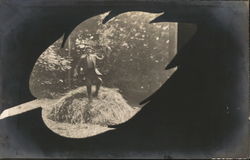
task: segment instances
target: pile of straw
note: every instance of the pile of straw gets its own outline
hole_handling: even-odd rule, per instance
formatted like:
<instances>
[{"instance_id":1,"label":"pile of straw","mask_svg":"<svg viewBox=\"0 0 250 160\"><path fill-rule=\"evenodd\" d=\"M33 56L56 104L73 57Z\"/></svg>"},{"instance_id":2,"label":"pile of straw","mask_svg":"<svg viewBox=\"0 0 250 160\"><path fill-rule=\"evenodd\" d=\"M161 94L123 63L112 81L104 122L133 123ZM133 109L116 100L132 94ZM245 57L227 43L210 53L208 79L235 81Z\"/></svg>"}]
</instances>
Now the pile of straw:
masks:
<instances>
[{"instance_id":1,"label":"pile of straw","mask_svg":"<svg viewBox=\"0 0 250 160\"><path fill-rule=\"evenodd\" d=\"M80 87L69 92L59 99L54 105L47 109L47 118L54 121L75 124L85 123L101 125L102 126L113 125L121 123L126 121L132 117L137 111L137 110L128 105L126 101L118 91L117 89L113 89L101 87L98 98L94 98L90 104L88 101L87 96L87 92L85 87Z\"/></svg>"}]
</instances>

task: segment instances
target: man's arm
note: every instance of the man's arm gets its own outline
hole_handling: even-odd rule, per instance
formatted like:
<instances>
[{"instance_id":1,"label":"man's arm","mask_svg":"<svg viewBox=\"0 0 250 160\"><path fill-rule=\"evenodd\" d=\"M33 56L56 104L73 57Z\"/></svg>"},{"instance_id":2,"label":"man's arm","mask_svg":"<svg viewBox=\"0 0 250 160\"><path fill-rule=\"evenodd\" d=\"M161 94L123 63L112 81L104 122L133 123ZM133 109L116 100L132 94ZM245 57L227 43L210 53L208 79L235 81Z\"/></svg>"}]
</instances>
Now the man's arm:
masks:
<instances>
[{"instance_id":1,"label":"man's arm","mask_svg":"<svg viewBox=\"0 0 250 160\"><path fill-rule=\"evenodd\" d=\"M82 61L82 59L86 57L86 55L82 55L78 61L78 63L77 63L75 68L74 71L74 76L77 76L78 73L77 72L80 65Z\"/></svg>"},{"instance_id":2,"label":"man's arm","mask_svg":"<svg viewBox=\"0 0 250 160\"><path fill-rule=\"evenodd\" d=\"M98 60L100 60L104 59L104 58L103 54L102 57L100 57L97 55L95 55Z\"/></svg>"}]
</instances>

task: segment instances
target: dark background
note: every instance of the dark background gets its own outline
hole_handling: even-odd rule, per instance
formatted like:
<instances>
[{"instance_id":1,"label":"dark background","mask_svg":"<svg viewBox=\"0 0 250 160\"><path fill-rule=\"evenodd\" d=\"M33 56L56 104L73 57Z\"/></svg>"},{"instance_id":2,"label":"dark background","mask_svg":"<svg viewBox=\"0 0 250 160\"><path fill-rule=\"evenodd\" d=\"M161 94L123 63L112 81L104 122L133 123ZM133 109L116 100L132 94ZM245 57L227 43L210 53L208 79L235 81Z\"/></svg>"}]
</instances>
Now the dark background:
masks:
<instances>
[{"instance_id":1,"label":"dark background","mask_svg":"<svg viewBox=\"0 0 250 160\"><path fill-rule=\"evenodd\" d=\"M44 125L41 116L41 108L23 114L5 119L0 121L0 145L1 149L0 153L2 157L111 157L147 157L170 158L247 157L248 150L248 77L248 4L243 2L203 1L198 2L162 1L96 1L92 2L86 1L48 1L44 0L34 1L25 0L21 1L2 1L0 7L0 29L1 39L0 50L1 56L0 60L1 104L1 112L5 109L34 99L29 90L29 77L36 60L45 49L56 40L64 34L66 38L78 24L92 16L111 10L110 18L120 13L128 11L141 11L157 13L165 11L163 15L155 19L154 22L178 22L178 54L167 67L167 69L177 66L178 70L163 85L158 91L144 101L146 104L138 114L126 123L116 126L116 130L85 139L70 139L61 137L55 134ZM189 34L196 32L190 39ZM185 24L192 23L195 27Z\"/></svg>"}]
</instances>

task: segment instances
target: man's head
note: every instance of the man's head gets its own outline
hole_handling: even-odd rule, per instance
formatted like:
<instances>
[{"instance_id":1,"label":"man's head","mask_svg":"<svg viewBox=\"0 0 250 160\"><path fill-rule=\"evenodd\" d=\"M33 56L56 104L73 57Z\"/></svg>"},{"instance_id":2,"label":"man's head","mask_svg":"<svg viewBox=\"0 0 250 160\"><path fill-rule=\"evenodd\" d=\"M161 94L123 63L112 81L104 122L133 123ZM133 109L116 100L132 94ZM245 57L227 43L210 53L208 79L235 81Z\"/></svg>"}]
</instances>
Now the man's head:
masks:
<instances>
[{"instance_id":1,"label":"man's head","mask_svg":"<svg viewBox=\"0 0 250 160\"><path fill-rule=\"evenodd\" d=\"M86 52L84 53L89 54L93 53L93 48L88 46L88 47L85 48L85 50Z\"/></svg>"}]
</instances>

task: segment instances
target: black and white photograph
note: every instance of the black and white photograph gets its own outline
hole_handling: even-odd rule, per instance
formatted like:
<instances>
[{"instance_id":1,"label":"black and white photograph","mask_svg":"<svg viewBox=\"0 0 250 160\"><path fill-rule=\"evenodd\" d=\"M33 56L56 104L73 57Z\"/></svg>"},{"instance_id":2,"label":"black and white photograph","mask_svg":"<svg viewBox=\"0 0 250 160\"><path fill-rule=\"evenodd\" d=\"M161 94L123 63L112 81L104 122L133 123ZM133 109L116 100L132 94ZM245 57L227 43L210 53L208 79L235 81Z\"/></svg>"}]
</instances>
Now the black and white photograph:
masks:
<instances>
[{"instance_id":1,"label":"black and white photograph","mask_svg":"<svg viewBox=\"0 0 250 160\"><path fill-rule=\"evenodd\" d=\"M165 66L176 54L177 23L168 23L150 24L149 22L159 15L142 12L129 12L120 15L112 19L107 24L102 24L102 20L109 14L107 12L84 21L73 30L62 47L63 38L60 38L47 48L38 59L32 71L30 79L30 89L32 94L39 99L38 105L43 107L43 119L48 127L57 134L68 137L82 138L95 135L110 130L109 126L125 122L137 113L143 106L138 103L156 91L171 75L176 69L164 70Z\"/></svg>"},{"instance_id":2,"label":"black and white photograph","mask_svg":"<svg viewBox=\"0 0 250 160\"><path fill-rule=\"evenodd\" d=\"M249 158L249 124L250 120L249 103L249 60L248 17L249 9L247 0L233 1L215 1L141 0L97 1L83 0L0 0L0 7L0 159L22 158L42 159L65 158L79 159L92 158L144 158L167 159L192 158L205 159L210 158Z\"/></svg>"}]
</instances>

